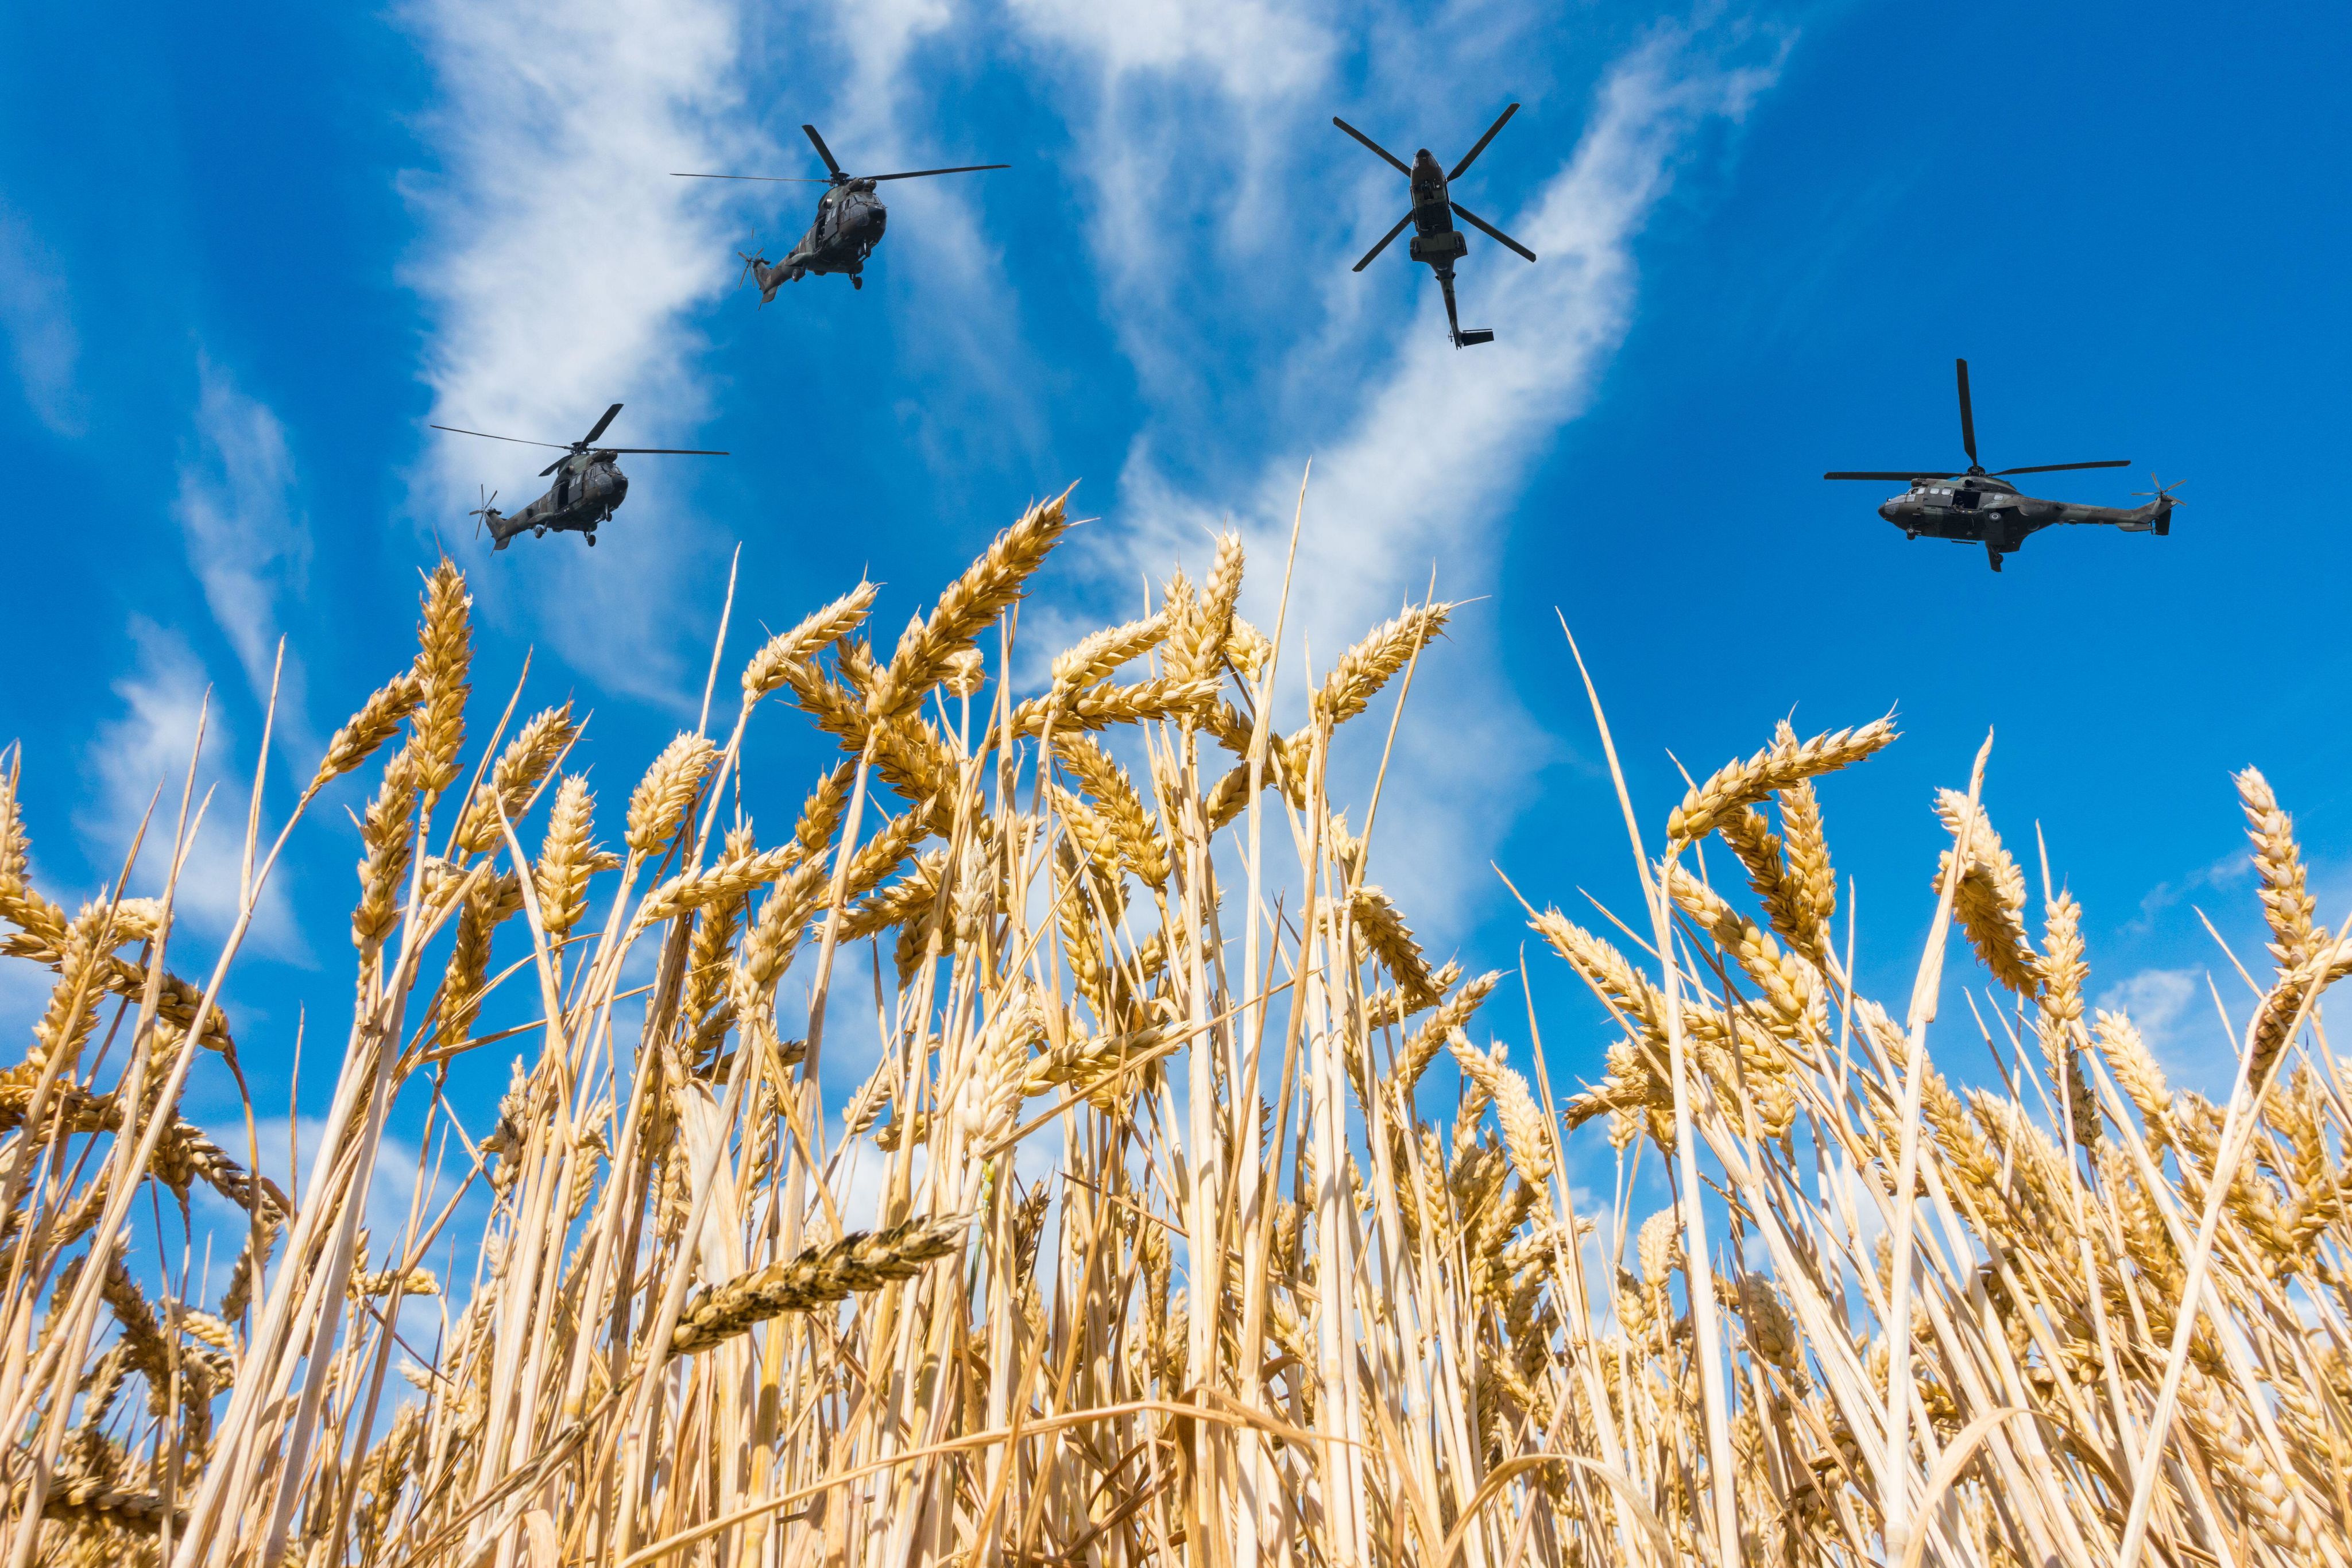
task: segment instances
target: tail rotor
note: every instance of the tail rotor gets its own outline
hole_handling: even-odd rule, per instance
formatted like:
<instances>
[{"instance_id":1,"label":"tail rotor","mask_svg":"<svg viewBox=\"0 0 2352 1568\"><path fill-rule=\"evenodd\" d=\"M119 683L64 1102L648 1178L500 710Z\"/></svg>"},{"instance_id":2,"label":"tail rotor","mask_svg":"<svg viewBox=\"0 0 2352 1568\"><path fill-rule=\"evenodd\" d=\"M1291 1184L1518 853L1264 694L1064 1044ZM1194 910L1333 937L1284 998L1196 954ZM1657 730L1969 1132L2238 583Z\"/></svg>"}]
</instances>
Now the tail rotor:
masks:
<instances>
[{"instance_id":1,"label":"tail rotor","mask_svg":"<svg viewBox=\"0 0 2352 1568\"><path fill-rule=\"evenodd\" d=\"M2177 480L2168 485L2160 482L2152 471L2149 477L2154 489L2144 492L2134 492L2133 495L2151 497L2151 505L2158 505L2158 514L2151 530L2160 536L2168 534L2169 513L2173 508L2185 504L2177 500L2171 493L2183 482Z\"/></svg>"},{"instance_id":2,"label":"tail rotor","mask_svg":"<svg viewBox=\"0 0 2352 1568\"><path fill-rule=\"evenodd\" d=\"M476 539L479 538L484 520L492 511L497 493L492 492L482 497L480 507L467 513L477 519ZM481 494L482 487L478 485L478 497Z\"/></svg>"},{"instance_id":3,"label":"tail rotor","mask_svg":"<svg viewBox=\"0 0 2352 1568\"><path fill-rule=\"evenodd\" d=\"M742 262L736 287L738 291L747 283L757 279L760 269L767 265L762 246L754 235L752 251L747 252L739 250L737 254Z\"/></svg>"}]
</instances>

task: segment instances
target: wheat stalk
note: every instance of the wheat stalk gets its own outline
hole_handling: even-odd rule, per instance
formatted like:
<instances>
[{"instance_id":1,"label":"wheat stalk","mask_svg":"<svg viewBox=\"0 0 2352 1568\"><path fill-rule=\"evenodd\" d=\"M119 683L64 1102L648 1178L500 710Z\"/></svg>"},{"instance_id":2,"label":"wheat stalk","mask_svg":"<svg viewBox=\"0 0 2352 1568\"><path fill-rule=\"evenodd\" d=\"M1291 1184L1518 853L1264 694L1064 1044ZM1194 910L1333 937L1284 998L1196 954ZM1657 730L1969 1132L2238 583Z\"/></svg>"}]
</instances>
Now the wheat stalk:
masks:
<instances>
[{"instance_id":1,"label":"wheat stalk","mask_svg":"<svg viewBox=\"0 0 2352 1568\"><path fill-rule=\"evenodd\" d=\"M1687 792L1626 879L1661 900L1624 939L1529 910L1573 988L1528 975L1525 1047L1496 1040L1500 975L1435 961L1415 932L1467 929L1408 908L1366 820L1329 782L1379 751L1355 723L1446 622L1433 604L1372 629L1306 692L1307 725L1276 733L1274 639L1238 616L1243 552L1223 538L1203 580L1172 575L1155 613L1076 639L1026 701L986 679L1030 664L1010 615L1068 528L1058 500L1029 510L877 660L865 582L756 650L732 736L680 735L640 776L612 855L596 844L587 735L562 703L484 742L465 733L474 654L464 576L444 562L426 578L416 660L339 729L304 797L379 759L354 821L360 882L350 1022L297 1192L245 1167L182 1102L194 1082L239 1105L222 988L172 973L197 946L144 883L79 903L39 888L16 753L0 768L0 951L47 998L0 1092L0 1407L11 1413L1 1523L22 1563L122 1562L422 1568L684 1563L1531 1563L1707 1561L2096 1563L2157 1548L2170 1561L2330 1568L2346 1562L2352 1396L2339 1290L2352 1249L2342 1071L2317 1011L2352 949L2316 923L2305 849L2259 773L2237 778L2278 969L2244 1026L2232 1101L2176 1092L2131 1017L2094 1009L2093 916L2059 885L2029 936L2025 879L1970 791L1937 803L1952 841L1935 888L2008 1000L1969 1042L1930 1019L1939 932L1906 1009L1864 995L1889 943L1916 945L1918 888L1885 899L1849 973L1823 810L1832 774L1892 740L1890 721L1802 740L1788 727ZM772 777L778 726L841 753L814 780ZM506 1045L495 1104L458 1063ZM470 779L438 856L420 843L458 779ZM397 1134L417 1138L403 1202L388 1205Z\"/></svg>"}]
</instances>

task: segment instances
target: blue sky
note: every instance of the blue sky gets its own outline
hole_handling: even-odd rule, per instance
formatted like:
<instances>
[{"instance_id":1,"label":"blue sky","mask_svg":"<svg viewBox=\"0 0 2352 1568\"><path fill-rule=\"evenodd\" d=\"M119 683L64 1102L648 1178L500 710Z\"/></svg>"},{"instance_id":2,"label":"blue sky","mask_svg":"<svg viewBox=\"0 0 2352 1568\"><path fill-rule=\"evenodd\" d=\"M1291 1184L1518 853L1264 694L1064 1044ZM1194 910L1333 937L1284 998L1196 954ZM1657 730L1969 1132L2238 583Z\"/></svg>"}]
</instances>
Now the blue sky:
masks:
<instances>
[{"instance_id":1,"label":"blue sky","mask_svg":"<svg viewBox=\"0 0 2352 1568\"><path fill-rule=\"evenodd\" d=\"M1417 689L1377 856L1432 946L1507 965L1523 932L1489 862L1540 900L1633 899L1626 845L1553 610L1576 628L1653 826L1693 772L1759 745L1784 713L1810 731L1900 710L1906 739L1825 792L1833 844L1862 888L1864 975L1901 997L1930 910L1935 786L1958 783L1990 725L1993 819L2030 865L2035 823L2086 912L2095 991L2131 997L2189 1082L2223 1071L2198 906L2251 958L2260 940L2229 772L2259 763L2299 820L2331 923L2352 901L2336 459L2347 418L2347 16L2326 6L2238 12L2094 5L1428 7L893 0L855 6L421 0L390 7L12 7L0 14L0 433L7 456L15 669L0 690L0 743L21 737L39 874L58 893L97 886L157 781L184 759L206 683L225 777L248 768L277 638L289 638L286 771L407 653L418 569L443 539L473 573L486 696L534 649L533 692L594 706L593 757L609 795L693 712L731 549L743 545L738 628L786 622L875 570L894 626L1033 497L1074 481L1094 526L1056 561L1024 626L1118 613L1230 515L1270 592L1302 463L1315 458L1296 623L1318 656L1425 586L1473 600ZM2043 533L1996 579L1973 550L1902 538L1874 516L1880 487L1822 484L1823 468L1958 462L1950 360L1972 360L1980 445L1992 466L2128 455L2132 472L2055 477L2049 494L2119 505L2149 470L2187 482L2171 537ZM294 1018L342 1005L349 827L324 811L258 932L236 998L257 1094L281 1104ZM811 188L676 182L672 168L807 174L804 118L858 168L1009 160L1006 172L899 185L866 290L813 278L757 309L732 257L756 233L775 255L804 225ZM729 460L635 459L632 497L593 554L564 537L490 555L467 535L478 484L527 501L536 464L426 421L567 440L616 399L627 444L726 446ZM1526 105L1456 193L1543 256L1533 268L1474 236L1461 295L1494 347L1450 350L1433 285L1400 254L1347 270L1403 207L1402 182L1328 126L1339 111L1394 148L1455 155L1510 100ZM1537 960L1557 1081L1595 1069L1604 1036L1562 970ZM819 757L775 720L769 778L797 787ZM0 1013L24 1019L39 998L9 975Z\"/></svg>"}]
</instances>

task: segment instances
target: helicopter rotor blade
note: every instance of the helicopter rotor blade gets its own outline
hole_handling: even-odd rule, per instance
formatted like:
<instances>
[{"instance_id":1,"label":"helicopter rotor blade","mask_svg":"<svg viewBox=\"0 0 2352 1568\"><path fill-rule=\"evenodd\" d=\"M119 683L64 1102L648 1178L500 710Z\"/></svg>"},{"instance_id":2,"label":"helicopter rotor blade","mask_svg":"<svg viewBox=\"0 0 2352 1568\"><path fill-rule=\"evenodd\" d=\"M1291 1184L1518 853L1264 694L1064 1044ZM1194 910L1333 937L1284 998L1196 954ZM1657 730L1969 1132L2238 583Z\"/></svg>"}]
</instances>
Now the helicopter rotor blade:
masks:
<instances>
[{"instance_id":1,"label":"helicopter rotor blade","mask_svg":"<svg viewBox=\"0 0 2352 1568\"><path fill-rule=\"evenodd\" d=\"M1964 447L1973 466L1979 463L1973 423L1968 366L1965 359L1956 359L1958 392Z\"/></svg>"},{"instance_id":2,"label":"helicopter rotor blade","mask_svg":"<svg viewBox=\"0 0 2352 1568\"><path fill-rule=\"evenodd\" d=\"M566 457L558 459L541 471L538 476L543 478L552 475L569 459L570 454L567 450Z\"/></svg>"},{"instance_id":3,"label":"helicopter rotor blade","mask_svg":"<svg viewBox=\"0 0 2352 1568\"><path fill-rule=\"evenodd\" d=\"M728 173L672 172L671 177L698 178L767 183L831 183L831 180L810 177L784 177L753 176Z\"/></svg>"},{"instance_id":4,"label":"helicopter rotor blade","mask_svg":"<svg viewBox=\"0 0 2352 1568\"><path fill-rule=\"evenodd\" d=\"M961 172L1012 168L1010 163L996 163L986 165L964 166L904 172L876 175L857 176L856 179L874 182Z\"/></svg>"},{"instance_id":5,"label":"helicopter rotor blade","mask_svg":"<svg viewBox=\"0 0 2352 1568\"><path fill-rule=\"evenodd\" d=\"M2130 466L2129 460L2105 460L2102 461L2016 467L1999 471L1992 476L2013 475Z\"/></svg>"},{"instance_id":6,"label":"helicopter rotor blade","mask_svg":"<svg viewBox=\"0 0 2352 1568\"><path fill-rule=\"evenodd\" d=\"M1351 270L1360 273L1386 248L1412 220L1412 214L1409 212L1372 246L1354 267Z\"/></svg>"},{"instance_id":7,"label":"helicopter rotor blade","mask_svg":"<svg viewBox=\"0 0 2352 1568\"><path fill-rule=\"evenodd\" d=\"M615 402L608 409L583 438L575 444L575 449L593 444L623 409L623 403Z\"/></svg>"},{"instance_id":8,"label":"helicopter rotor blade","mask_svg":"<svg viewBox=\"0 0 2352 1568\"><path fill-rule=\"evenodd\" d=\"M1475 226L1532 264L1537 260L1536 254L1457 203L1449 201L1449 204L1455 214Z\"/></svg>"},{"instance_id":9,"label":"helicopter rotor blade","mask_svg":"<svg viewBox=\"0 0 2352 1568\"><path fill-rule=\"evenodd\" d=\"M842 170L819 133L813 125L804 123L802 128L827 168L833 182L839 182L846 178Z\"/></svg>"},{"instance_id":10,"label":"helicopter rotor blade","mask_svg":"<svg viewBox=\"0 0 2352 1568\"><path fill-rule=\"evenodd\" d=\"M1949 473L1917 470L1899 471L1833 471L1823 474L1824 480L1846 480L1906 482L1916 479L1950 478L1957 476Z\"/></svg>"},{"instance_id":11,"label":"helicopter rotor blade","mask_svg":"<svg viewBox=\"0 0 2352 1568\"><path fill-rule=\"evenodd\" d=\"M600 450L618 455L729 455L729 452L699 449L600 448Z\"/></svg>"},{"instance_id":12,"label":"helicopter rotor blade","mask_svg":"<svg viewBox=\"0 0 2352 1568\"><path fill-rule=\"evenodd\" d=\"M1334 115L1332 123L1392 166L1411 179L1411 167L1339 116Z\"/></svg>"},{"instance_id":13,"label":"helicopter rotor blade","mask_svg":"<svg viewBox=\"0 0 2352 1568\"><path fill-rule=\"evenodd\" d=\"M1446 175L1449 182L1457 179L1465 172L1522 105L1513 101L1473 147Z\"/></svg>"},{"instance_id":14,"label":"helicopter rotor blade","mask_svg":"<svg viewBox=\"0 0 2352 1568\"><path fill-rule=\"evenodd\" d=\"M444 426L436 424L429 424L428 428L524 444L529 444L560 450L569 451L570 447L558 444L543 443L467 430L457 427Z\"/></svg>"}]
</instances>

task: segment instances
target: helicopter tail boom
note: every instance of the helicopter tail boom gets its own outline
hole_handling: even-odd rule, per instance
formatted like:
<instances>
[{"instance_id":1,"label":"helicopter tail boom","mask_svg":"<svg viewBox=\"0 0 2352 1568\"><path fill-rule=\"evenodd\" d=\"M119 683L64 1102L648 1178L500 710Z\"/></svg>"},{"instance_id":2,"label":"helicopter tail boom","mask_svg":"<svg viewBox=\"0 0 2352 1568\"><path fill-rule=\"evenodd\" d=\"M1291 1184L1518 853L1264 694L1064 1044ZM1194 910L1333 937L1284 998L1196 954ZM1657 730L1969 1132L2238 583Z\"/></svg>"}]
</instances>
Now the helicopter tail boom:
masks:
<instances>
[{"instance_id":1,"label":"helicopter tail boom","mask_svg":"<svg viewBox=\"0 0 2352 1568\"><path fill-rule=\"evenodd\" d=\"M494 540L493 550L504 551L513 538L522 530L523 525L517 519L500 513L493 507L485 507L478 515Z\"/></svg>"},{"instance_id":2,"label":"helicopter tail boom","mask_svg":"<svg viewBox=\"0 0 2352 1568\"><path fill-rule=\"evenodd\" d=\"M1494 330L1482 329L1464 329L1459 325L1454 283L1450 269L1438 274L1447 316L1450 340L1456 349L1493 342L1495 336Z\"/></svg>"}]
</instances>

